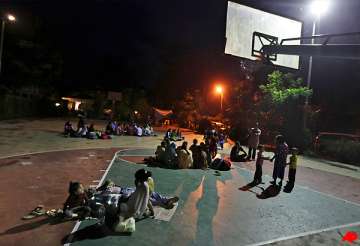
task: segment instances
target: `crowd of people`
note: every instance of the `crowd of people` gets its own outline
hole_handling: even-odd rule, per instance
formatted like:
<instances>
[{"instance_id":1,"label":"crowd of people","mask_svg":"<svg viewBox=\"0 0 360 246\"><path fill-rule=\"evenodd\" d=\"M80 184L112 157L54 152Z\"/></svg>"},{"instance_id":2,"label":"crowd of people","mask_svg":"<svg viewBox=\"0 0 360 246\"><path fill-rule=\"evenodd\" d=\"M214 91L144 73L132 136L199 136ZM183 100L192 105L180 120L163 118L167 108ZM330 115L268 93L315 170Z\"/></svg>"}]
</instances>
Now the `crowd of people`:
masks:
<instances>
[{"instance_id":1,"label":"crowd of people","mask_svg":"<svg viewBox=\"0 0 360 246\"><path fill-rule=\"evenodd\" d=\"M215 130L217 129L211 128L213 129L209 129L205 130L204 138L205 142L209 142L209 144L213 146L211 147L217 150L218 148L222 150L224 149L224 144L226 140L226 136L223 132L219 131Z\"/></svg>"},{"instance_id":2,"label":"crowd of people","mask_svg":"<svg viewBox=\"0 0 360 246\"><path fill-rule=\"evenodd\" d=\"M121 135L140 136L138 137L145 136L155 136L154 131L150 124L144 124L144 125L133 123L119 123L115 121L109 121L106 126L104 130L96 130L93 123L87 125L83 117L79 117L79 119L76 130L73 126L71 122L67 121L64 126L64 136L75 137L82 137L90 139L111 139L111 136L116 135Z\"/></svg>"},{"instance_id":3,"label":"crowd of people","mask_svg":"<svg viewBox=\"0 0 360 246\"><path fill-rule=\"evenodd\" d=\"M154 216L153 206L159 206L168 209L172 209L179 199L178 197L166 197L155 191L155 183L152 177L152 172L141 169L136 171L135 176L135 187L121 187L109 180L105 181L103 185L96 189L91 189L85 190L83 185L78 182L71 182L69 188L69 195L64 204L63 215L67 218L85 219L90 217L98 220L98 225L105 225L117 232L133 232L135 229L135 220Z\"/></svg>"},{"instance_id":4,"label":"crowd of people","mask_svg":"<svg viewBox=\"0 0 360 246\"><path fill-rule=\"evenodd\" d=\"M218 170L229 170L231 165L230 161L222 158L217 154L217 144L214 138L209 137L199 144L197 139L194 139L192 145L188 146L188 141L183 141L181 145L177 146L175 142L179 139L184 140L179 129L177 130L168 130L165 135L164 139L159 146L157 146L155 153L155 158L151 157L144 160L148 163L148 165L174 169L185 169L189 168L198 169L203 169L212 168Z\"/></svg>"}]
</instances>

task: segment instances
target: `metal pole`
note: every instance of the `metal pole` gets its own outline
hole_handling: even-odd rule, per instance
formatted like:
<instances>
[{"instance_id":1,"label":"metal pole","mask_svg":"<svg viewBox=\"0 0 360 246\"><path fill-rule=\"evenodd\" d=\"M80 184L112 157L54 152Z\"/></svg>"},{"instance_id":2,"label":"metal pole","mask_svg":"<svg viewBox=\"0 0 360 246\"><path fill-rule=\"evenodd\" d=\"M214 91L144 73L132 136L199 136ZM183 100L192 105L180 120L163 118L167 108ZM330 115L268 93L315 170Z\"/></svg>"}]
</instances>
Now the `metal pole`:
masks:
<instances>
[{"instance_id":1,"label":"metal pole","mask_svg":"<svg viewBox=\"0 0 360 246\"><path fill-rule=\"evenodd\" d=\"M1 73L2 65L2 61L3 45L4 40L5 24L5 20L2 20L1 36L0 45L0 75Z\"/></svg>"},{"instance_id":2,"label":"metal pole","mask_svg":"<svg viewBox=\"0 0 360 246\"><path fill-rule=\"evenodd\" d=\"M311 81L312 75L312 68L313 58L311 55L309 59L309 64L307 80L307 87L310 88ZM313 22L312 35L313 36L315 36L316 30L316 18ZM305 106L308 106L309 102L309 97L307 96L306 95ZM312 40L311 38L311 44L313 45L315 43L313 38Z\"/></svg>"},{"instance_id":3,"label":"metal pole","mask_svg":"<svg viewBox=\"0 0 360 246\"><path fill-rule=\"evenodd\" d=\"M304 111L303 126L305 130L307 127L307 113L309 102L309 96L306 96L305 101ZM312 66L313 58L314 57L310 56L309 61L309 66L307 80L307 88L311 89L310 88L312 73ZM313 24L312 32L312 36L314 36L316 32L316 19L314 19ZM314 37L312 40L311 38L311 43L313 46L314 42Z\"/></svg>"}]
</instances>

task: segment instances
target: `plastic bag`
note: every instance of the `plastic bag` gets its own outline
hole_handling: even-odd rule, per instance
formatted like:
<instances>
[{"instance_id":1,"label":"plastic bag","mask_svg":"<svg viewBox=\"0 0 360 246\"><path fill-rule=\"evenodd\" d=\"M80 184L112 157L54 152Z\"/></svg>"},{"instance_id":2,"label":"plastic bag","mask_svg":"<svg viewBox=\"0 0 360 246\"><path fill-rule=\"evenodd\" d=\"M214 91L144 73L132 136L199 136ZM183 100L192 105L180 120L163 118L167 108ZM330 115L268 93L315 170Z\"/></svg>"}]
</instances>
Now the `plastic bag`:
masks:
<instances>
[{"instance_id":1,"label":"plastic bag","mask_svg":"<svg viewBox=\"0 0 360 246\"><path fill-rule=\"evenodd\" d=\"M114 224L114 226L113 230L116 232L135 232L135 219L133 217L127 218L129 219L124 220L124 218L120 216L118 222Z\"/></svg>"}]
</instances>

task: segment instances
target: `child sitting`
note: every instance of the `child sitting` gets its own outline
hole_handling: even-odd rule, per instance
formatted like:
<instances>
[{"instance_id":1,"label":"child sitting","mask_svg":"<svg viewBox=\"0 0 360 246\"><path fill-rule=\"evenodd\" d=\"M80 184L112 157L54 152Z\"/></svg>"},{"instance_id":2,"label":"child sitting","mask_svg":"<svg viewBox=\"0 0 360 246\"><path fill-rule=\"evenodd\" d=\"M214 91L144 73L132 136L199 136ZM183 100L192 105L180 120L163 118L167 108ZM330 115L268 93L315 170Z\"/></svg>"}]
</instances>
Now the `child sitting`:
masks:
<instances>
[{"instance_id":1,"label":"child sitting","mask_svg":"<svg viewBox=\"0 0 360 246\"><path fill-rule=\"evenodd\" d=\"M85 192L84 188L82 184L78 182L70 182L69 189L69 195L64 205L63 212L64 210L64 215L69 218L73 218L78 217L83 218L88 217L90 216L91 208L87 206L88 198Z\"/></svg>"},{"instance_id":2,"label":"child sitting","mask_svg":"<svg viewBox=\"0 0 360 246\"><path fill-rule=\"evenodd\" d=\"M257 153L256 166L256 171L255 171L253 183L255 184L259 184L262 183L262 168L263 162L264 160L268 160L271 158L265 157L263 155L264 147L263 145L259 145L258 148L259 152Z\"/></svg>"}]
</instances>

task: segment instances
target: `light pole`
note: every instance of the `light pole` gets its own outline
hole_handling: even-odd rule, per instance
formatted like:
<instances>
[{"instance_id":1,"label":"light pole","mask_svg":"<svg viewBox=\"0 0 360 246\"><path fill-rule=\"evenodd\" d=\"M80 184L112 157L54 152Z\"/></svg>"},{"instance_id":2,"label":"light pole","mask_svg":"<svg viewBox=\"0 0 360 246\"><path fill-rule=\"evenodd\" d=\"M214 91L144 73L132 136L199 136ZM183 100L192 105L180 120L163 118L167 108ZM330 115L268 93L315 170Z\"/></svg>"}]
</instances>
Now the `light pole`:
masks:
<instances>
[{"instance_id":1,"label":"light pole","mask_svg":"<svg viewBox=\"0 0 360 246\"><path fill-rule=\"evenodd\" d=\"M312 28L312 36L315 36L316 34L316 22L319 21L320 21L320 17L326 12L329 6L329 0L315 0L311 5L311 11L312 13L315 17L313 21ZM309 64L307 80L307 87L310 88L312 75L312 68L313 58L311 55L309 59ZM307 107L309 103L309 98L310 97L306 96L305 105ZM311 44L313 45L315 42L314 38L311 39Z\"/></svg>"},{"instance_id":2,"label":"light pole","mask_svg":"<svg viewBox=\"0 0 360 246\"><path fill-rule=\"evenodd\" d=\"M217 85L215 88L215 92L218 94L220 94L220 103L221 113L223 110L223 87L221 85Z\"/></svg>"},{"instance_id":3,"label":"light pole","mask_svg":"<svg viewBox=\"0 0 360 246\"><path fill-rule=\"evenodd\" d=\"M2 59L3 47L4 37L5 29L5 25L6 21L13 22L17 21L16 20L16 19L13 15L9 14L5 17L7 18L1 18L2 23L1 26L1 32L0 49L0 73L1 75L2 67Z\"/></svg>"}]
</instances>

